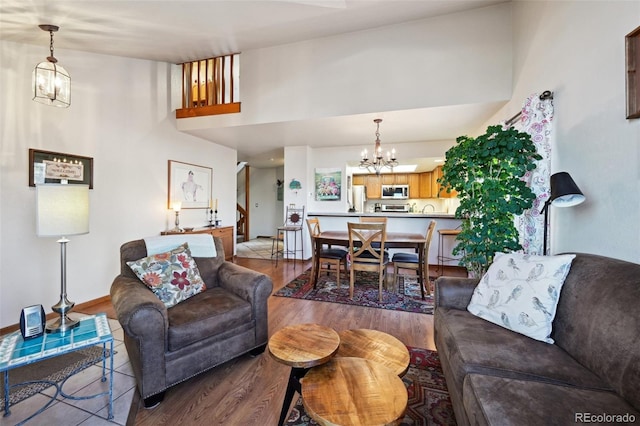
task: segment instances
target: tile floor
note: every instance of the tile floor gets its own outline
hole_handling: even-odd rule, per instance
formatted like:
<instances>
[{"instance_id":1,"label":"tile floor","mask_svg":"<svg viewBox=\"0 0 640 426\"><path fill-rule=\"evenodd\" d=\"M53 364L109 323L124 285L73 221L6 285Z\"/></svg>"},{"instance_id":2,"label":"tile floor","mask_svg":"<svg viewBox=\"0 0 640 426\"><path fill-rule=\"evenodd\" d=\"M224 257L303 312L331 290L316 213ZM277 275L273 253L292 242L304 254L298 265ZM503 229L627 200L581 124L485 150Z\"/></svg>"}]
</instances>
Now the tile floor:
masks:
<instances>
[{"instance_id":1,"label":"tile floor","mask_svg":"<svg viewBox=\"0 0 640 426\"><path fill-rule=\"evenodd\" d=\"M135 382L123 340L123 331L118 321L113 319L108 319L114 339L114 348L113 399L113 420L107 420L108 404L108 396L84 400L71 400L58 396L56 401L43 412L27 422L25 425L67 426L78 425L88 426L95 425L126 425L126 423L135 389ZM108 389L108 382L101 382L102 364L98 363L73 376L65 383L64 392L73 395L88 395L98 393ZM7 417L0 416L0 425L15 425L24 420L47 403L56 392L51 386L40 393L10 407L11 414ZM76 318L83 316L82 314L70 313L69 317Z\"/></svg>"},{"instance_id":2,"label":"tile floor","mask_svg":"<svg viewBox=\"0 0 640 426\"><path fill-rule=\"evenodd\" d=\"M258 238L239 243L236 246L236 256L250 258L272 259L271 252L272 254L272 248L273 240L270 238ZM279 242L279 248L282 249L282 242Z\"/></svg>"}]
</instances>

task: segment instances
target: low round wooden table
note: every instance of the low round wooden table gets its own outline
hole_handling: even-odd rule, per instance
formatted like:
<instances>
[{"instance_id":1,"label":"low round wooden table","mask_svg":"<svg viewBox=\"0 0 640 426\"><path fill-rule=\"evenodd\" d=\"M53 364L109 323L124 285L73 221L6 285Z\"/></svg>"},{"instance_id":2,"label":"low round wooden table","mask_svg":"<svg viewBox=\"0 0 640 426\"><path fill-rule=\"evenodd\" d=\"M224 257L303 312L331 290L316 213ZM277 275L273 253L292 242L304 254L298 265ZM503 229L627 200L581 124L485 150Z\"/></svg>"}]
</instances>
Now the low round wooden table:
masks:
<instances>
[{"instance_id":1,"label":"low round wooden table","mask_svg":"<svg viewBox=\"0 0 640 426\"><path fill-rule=\"evenodd\" d=\"M301 393L300 382L301 378L305 376L311 367L323 364L330 360L337 353L340 342L340 338L337 332L331 328L315 324L301 324L285 327L273 334L268 343L269 352L275 360L292 367L278 425L283 425L291 402L296 391Z\"/></svg>"},{"instance_id":2,"label":"low round wooden table","mask_svg":"<svg viewBox=\"0 0 640 426\"><path fill-rule=\"evenodd\" d=\"M380 363L368 359L352 357L335 357L325 364L315 367L301 380L303 404L308 414L321 425L341 425L345 426L372 425L397 425L402 419L408 403L408 395L405 385L395 372Z\"/></svg>"},{"instance_id":3,"label":"low round wooden table","mask_svg":"<svg viewBox=\"0 0 640 426\"><path fill-rule=\"evenodd\" d=\"M379 363L388 367L401 377L407 372L410 360L410 355L406 346L399 340L393 336L386 333L375 330L367 329L356 329L354 330L346 330L339 333L340 339L340 346L336 355L340 357L356 357L368 359Z\"/></svg>"}]
</instances>

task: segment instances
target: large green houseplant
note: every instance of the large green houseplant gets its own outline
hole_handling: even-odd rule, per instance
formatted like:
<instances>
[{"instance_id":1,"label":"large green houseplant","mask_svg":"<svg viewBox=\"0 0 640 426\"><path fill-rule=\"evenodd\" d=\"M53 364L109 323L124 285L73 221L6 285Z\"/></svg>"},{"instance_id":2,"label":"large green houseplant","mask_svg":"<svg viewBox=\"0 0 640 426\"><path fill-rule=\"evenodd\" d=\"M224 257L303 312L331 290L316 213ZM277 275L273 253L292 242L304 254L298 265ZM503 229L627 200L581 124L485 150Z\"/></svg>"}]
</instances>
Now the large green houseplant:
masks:
<instances>
[{"instance_id":1,"label":"large green houseplant","mask_svg":"<svg viewBox=\"0 0 640 426\"><path fill-rule=\"evenodd\" d=\"M535 160L541 159L529 135L511 128L505 129L498 125L488 127L486 133L475 138L464 136L457 138L457 144L446 152L446 158L440 183L446 187L457 191L460 205L456 211L456 217L462 219L461 233L457 236L458 244L453 250L453 255L461 255L461 263L476 277L482 276L492 262L495 253L520 250L519 236L513 218L532 206L535 195L522 179L526 172L536 168Z\"/></svg>"}]
</instances>

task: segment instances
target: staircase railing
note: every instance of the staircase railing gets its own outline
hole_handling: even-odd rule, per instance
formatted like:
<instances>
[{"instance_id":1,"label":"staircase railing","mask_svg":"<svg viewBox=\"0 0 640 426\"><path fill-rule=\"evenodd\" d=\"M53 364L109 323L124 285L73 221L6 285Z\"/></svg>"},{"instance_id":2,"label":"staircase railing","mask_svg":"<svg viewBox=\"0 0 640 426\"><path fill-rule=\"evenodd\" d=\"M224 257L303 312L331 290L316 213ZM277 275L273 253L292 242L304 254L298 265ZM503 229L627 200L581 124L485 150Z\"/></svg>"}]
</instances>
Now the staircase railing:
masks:
<instances>
[{"instance_id":1,"label":"staircase railing","mask_svg":"<svg viewBox=\"0 0 640 426\"><path fill-rule=\"evenodd\" d=\"M236 228L237 236L241 236L241 235L246 238L243 239L247 240L246 236L245 235L245 231L246 215L247 213L245 209L239 204L237 204L238 219L237 221Z\"/></svg>"},{"instance_id":2,"label":"staircase railing","mask_svg":"<svg viewBox=\"0 0 640 426\"><path fill-rule=\"evenodd\" d=\"M176 118L185 118L199 116L223 114L240 112L239 91L239 53L206 59L182 63L182 108L176 111Z\"/></svg>"}]
</instances>

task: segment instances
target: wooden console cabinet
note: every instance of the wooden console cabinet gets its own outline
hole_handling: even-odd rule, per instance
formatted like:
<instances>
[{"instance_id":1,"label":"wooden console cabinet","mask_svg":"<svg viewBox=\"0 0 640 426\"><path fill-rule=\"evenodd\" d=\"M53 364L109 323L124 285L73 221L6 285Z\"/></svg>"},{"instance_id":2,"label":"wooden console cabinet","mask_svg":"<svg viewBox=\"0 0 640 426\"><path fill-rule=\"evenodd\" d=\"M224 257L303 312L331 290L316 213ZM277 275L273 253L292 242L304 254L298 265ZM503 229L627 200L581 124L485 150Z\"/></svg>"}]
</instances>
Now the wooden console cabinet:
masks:
<instances>
[{"instance_id":1,"label":"wooden console cabinet","mask_svg":"<svg viewBox=\"0 0 640 426\"><path fill-rule=\"evenodd\" d=\"M212 228L214 227L197 228L191 231L187 232L181 232L184 234L189 234L208 233L215 237L218 237L222 239L225 256L225 260L229 261L233 261L234 249L233 226L229 226L225 227L220 227ZM169 231L165 231L160 234L163 235L174 235L179 233L177 232Z\"/></svg>"}]
</instances>

